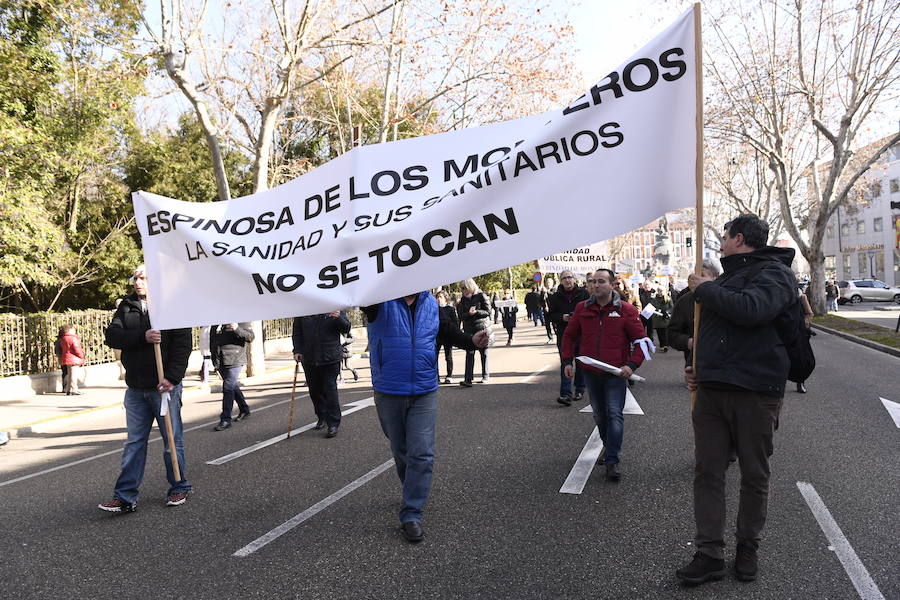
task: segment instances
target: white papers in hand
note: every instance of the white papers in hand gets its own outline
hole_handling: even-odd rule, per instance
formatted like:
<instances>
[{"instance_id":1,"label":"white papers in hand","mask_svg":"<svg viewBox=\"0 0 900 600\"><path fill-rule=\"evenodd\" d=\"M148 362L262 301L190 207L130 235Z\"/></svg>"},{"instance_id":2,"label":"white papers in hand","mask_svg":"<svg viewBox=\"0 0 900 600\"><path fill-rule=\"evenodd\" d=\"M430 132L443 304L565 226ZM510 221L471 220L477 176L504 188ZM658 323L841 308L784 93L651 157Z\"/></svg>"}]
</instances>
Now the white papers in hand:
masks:
<instances>
[{"instance_id":1,"label":"white papers in hand","mask_svg":"<svg viewBox=\"0 0 900 600\"><path fill-rule=\"evenodd\" d=\"M620 375L622 369L586 356L579 356L575 358L582 363L615 375ZM647 379L633 373L629 378L630 380L638 382L643 382Z\"/></svg>"}]
</instances>

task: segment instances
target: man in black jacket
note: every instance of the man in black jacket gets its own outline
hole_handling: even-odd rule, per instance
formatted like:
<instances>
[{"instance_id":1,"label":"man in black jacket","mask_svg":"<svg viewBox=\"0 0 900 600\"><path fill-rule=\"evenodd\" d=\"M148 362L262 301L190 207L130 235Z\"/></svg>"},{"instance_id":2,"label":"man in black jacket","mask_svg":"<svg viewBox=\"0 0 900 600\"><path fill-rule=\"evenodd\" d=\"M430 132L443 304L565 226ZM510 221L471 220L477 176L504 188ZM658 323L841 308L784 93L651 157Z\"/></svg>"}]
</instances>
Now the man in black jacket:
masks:
<instances>
[{"instance_id":1,"label":"man in black jacket","mask_svg":"<svg viewBox=\"0 0 900 600\"><path fill-rule=\"evenodd\" d=\"M342 357L342 348L340 335L349 333L351 326L345 311L335 311L330 313L294 318L292 335L294 359L302 364L315 413L318 419L315 429L319 430L327 425L326 437L332 438L337 435L341 419L341 413L338 396L337 383Z\"/></svg>"},{"instance_id":2,"label":"man in black jacket","mask_svg":"<svg viewBox=\"0 0 900 600\"><path fill-rule=\"evenodd\" d=\"M569 271L563 271L560 275L561 284L555 293L549 296L547 301L550 320L553 324L557 336L556 340L561 362L560 369L560 392L557 402L566 406L570 406L573 398L572 394L572 379L565 376L565 366L562 362L562 341L570 316L574 313L575 307L578 303L586 300L590 297L586 289L578 286L573 273ZM585 384L581 369L576 369L574 379L575 389L573 394L576 401L583 399ZM576 356L578 351L576 346Z\"/></svg>"},{"instance_id":3,"label":"man in black jacket","mask_svg":"<svg viewBox=\"0 0 900 600\"><path fill-rule=\"evenodd\" d=\"M157 421L164 444L163 457L170 486L166 501L167 506L176 506L184 503L192 488L185 476L182 421L180 416L182 384L192 346L191 328L160 331L152 328L147 310L146 268L142 265L135 270L133 277L134 293L125 298L119 305L105 334L107 346L120 350L127 386L124 402L126 413L127 438L123 451L121 472L115 485L113 499L97 506L103 511L118 513L134 511L146 461L147 444L153 421ZM160 414L162 395L168 391L170 399L168 406L173 428L174 441L182 480L175 482L164 419ZM156 365L154 347L157 342L161 348L164 378L159 382Z\"/></svg>"},{"instance_id":4,"label":"man in black jacket","mask_svg":"<svg viewBox=\"0 0 900 600\"><path fill-rule=\"evenodd\" d=\"M537 326L538 321L540 321L541 325L544 325L544 317L541 308L541 297L537 290L536 286L532 286L530 291L525 295L524 300L528 319L532 320L534 326Z\"/></svg>"},{"instance_id":5,"label":"man in black jacket","mask_svg":"<svg viewBox=\"0 0 900 600\"><path fill-rule=\"evenodd\" d=\"M220 422L214 427L214 431L221 431L231 427L233 404L237 401L239 408L239 414L233 419L238 422L250 416L250 410L240 386L238 378L241 370L246 363L247 350L245 345L254 340L254 334L249 324L232 323L214 326L210 329L210 350L213 363L223 381L222 413L220 415Z\"/></svg>"},{"instance_id":6,"label":"man in black jacket","mask_svg":"<svg viewBox=\"0 0 900 600\"><path fill-rule=\"evenodd\" d=\"M773 440L790 365L788 357L776 327L776 318L796 301L796 282L790 266L794 256L794 249L767 246L768 224L754 215L744 214L726 224L721 247L724 274L716 279L691 274L689 284L702 308L698 341L693 344L698 372L686 368L685 379L690 390L696 391L696 401L692 411L695 445L694 509L696 527L696 554L690 563L676 572L677 577L686 583L697 584L724 576L725 477L731 453L736 451L741 473L740 498L736 522L736 551L733 570L738 580L751 581L757 577L757 551L766 516L770 469L769 458L773 451Z\"/></svg>"}]
</instances>

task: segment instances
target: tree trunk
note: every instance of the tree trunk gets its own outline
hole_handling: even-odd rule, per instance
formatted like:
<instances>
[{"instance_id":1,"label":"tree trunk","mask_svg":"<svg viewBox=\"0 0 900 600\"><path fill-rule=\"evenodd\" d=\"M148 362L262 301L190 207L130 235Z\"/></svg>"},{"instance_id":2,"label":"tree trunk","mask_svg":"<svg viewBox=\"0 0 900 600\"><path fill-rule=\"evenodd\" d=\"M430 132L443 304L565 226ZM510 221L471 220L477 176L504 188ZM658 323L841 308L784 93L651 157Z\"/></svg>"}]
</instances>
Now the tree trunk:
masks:
<instances>
[{"instance_id":1,"label":"tree trunk","mask_svg":"<svg viewBox=\"0 0 900 600\"><path fill-rule=\"evenodd\" d=\"M273 102L263 114L257 146L257 150L253 165L254 193L258 193L268 189L268 168L273 137L280 109L280 105ZM247 376L256 376L265 374L266 370L265 359L265 345L263 335L263 326L261 321L254 321L249 324L255 335L254 342L250 343L247 354Z\"/></svg>"},{"instance_id":2,"label":"tree trunk","mask_svg":"<svg viewBox=\"0 0 900 600\"><path fill-rule=\"evenodd\" d=\"M824 255L821 250L804 252L803 255L810 265L810 279L807 294L813 311L815 315L823 315L827 314L827 309L825 295L825 282Z\"/></svg>"},{"instance_id":3,"label":"tree trunk","mask_svg":"<svg viewBox=\"0 0 900 600\"><path fill-rule=\"evenodd\" d=\"M80 212L80 198L78 181L76 180L73 185L72 202L71 211L69 216L68 231L72 234L77 233L79 210Z\"/></svg>"}]
</instances>

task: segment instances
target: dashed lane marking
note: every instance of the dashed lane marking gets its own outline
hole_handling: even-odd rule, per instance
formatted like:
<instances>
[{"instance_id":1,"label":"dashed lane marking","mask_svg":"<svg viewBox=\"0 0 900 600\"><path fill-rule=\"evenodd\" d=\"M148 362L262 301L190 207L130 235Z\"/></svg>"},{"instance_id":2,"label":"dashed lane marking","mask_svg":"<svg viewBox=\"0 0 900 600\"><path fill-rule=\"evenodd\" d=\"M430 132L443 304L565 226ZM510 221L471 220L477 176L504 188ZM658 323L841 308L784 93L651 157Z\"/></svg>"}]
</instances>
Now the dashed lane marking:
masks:
<instances>
[{"instance_id":1,"label":"dashed lane marking","mask_svg":"<svg viewBox=\"0 0 900 600\"><path fill-rule=\"evenodd\" d=\"M551 364L547 364L542 367L530 375L522 379L520 383L528 383L534 379L538 376L543 372L552 366Z\"/></svg>"},{"instance_id":2,"label":"dashed lane marking","mask_svg":"<svg viewBox=\"0 0 900 600\"><path fill-rule=\"evenodd\" d=\"M289 439L288 433L285 433L268 439L224 456L206 462L206 464L213 465L221 465L241 457L279 442ZM341 415L346 416L369 406L375 406L374 397L370 397L365 399L344 405L351 408L342 411ZM291 431L291 435L298 434L311 429L315 426L315 422L313 422L295 429Z\"/></svg>"},{"instance_id":3,"label":"dashed lane marking","mask_svg":"<svg viewBox=\"0 0 900 600\"><path fill-rule=\"evenodd\" d=\"M796 484L824 533L837 557L844 568L862 600L885 600L874 581L816 491L810 483L798 482Z\"/></svg>"},{"instance_id":4,"label":"dashed lane marking","mask_svg":"<svg viewBox=\"0 0 900 600\"><path fill-rule=\"evenodd\" d=\"M590 476L603 448L603 443L600 438L598 428L595 426L588 440L558 493L581 494L587 481Z\"/></svg>"},{"instance_id":5,"label":"dashed lane marking","mask_svg":"<svg viewBox=\"0 0 900 600\"><path fill-rule=\"evenodd\" d=\"M122 451L121 447L113 450L90 456L74 461L55 466L47 469L8 480L0 482L0 488L9 485L78 465L111 455L120 454ZM212 426L218 423L218 418L214 421L207 422L184 429L185 433ZM254 407L253 412L260 412L289 402L289 400L283 400L259 407ZM148 444L161 441L162 437L156 436L148 440ZM350 390L344 393L353 393L359 391L369 391L367 390Z\"/></svg>"},{"instance_id":6,"label":"dashed lane marking","mask_svg":"<svg viewBox=\"0 0 900 600\"><path fill-rule=\"evenodd\" d=\"M886 399L880 396L880 399L885 408L888 412L897 427L900 428L900 404Z\"/></svg>"},{"instance_id":7,"label":"dashed lane marking","mask_svg":"<svg viewBox=\"0 0 900 600\"><path fill-rule=\"evenodd\" d=\"M390 459L326 498L307 509L243 547L236 551L232 556L241 557L246 557L283 535L336 502L356 489L367 483L394 465L394 460Z\"/></svg>"},{"instance_id":8,"label":"dashed lane marking","mask_svg":"<svg viewBox=\"0 0 900 600\"><path fill-rule=\"evenodd\" d=\"M632 414L643 415L645 414L637 402L630 389L626 389L626 401L623 410L623 414ZM581 408L579 412L589 413L593 411L589 402L585 407Z\"/></svg>"}]
</instances>

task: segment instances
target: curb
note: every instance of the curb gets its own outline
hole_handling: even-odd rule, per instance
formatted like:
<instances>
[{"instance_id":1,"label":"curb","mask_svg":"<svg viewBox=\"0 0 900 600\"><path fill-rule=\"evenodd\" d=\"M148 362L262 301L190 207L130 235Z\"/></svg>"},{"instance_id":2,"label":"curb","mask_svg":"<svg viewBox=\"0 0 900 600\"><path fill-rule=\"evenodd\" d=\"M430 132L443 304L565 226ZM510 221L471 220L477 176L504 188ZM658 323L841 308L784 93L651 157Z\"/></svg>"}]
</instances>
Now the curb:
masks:
<instances>
[{"instance_id":1,"label":"curb","mask_svg":"<svg viewBox=\"0 0 900 600\"><path fill-rule=\"evenodd\" d=\"M7 434L9 440L15 439L21 436L27 435L35 432L35 427L57 422L112 408L120 407L123 405L122 400L114 403L81 410L66 414L62 414L28 423L10 426L6 429L0 431ZM242 378L242 381L249 383L254 383L271 374L286 370L292 369L294 367L287 366L270 369L260 376L248 377ZM183 388L184 395L190 392L203 391L210 391L210 386L205 386L198 384Z\"/></svg>"},{"instance_id":2,"label":"curb","mask_svg":"<svg viewBox=\"0 0 900 600\"><path fill-rule=\"evenodd\" d=\"M854 335L813 323L811 327L847 340L893 356L900 357L900 349L895 348L856 336Z\"/></svg>"}]
</instances>

